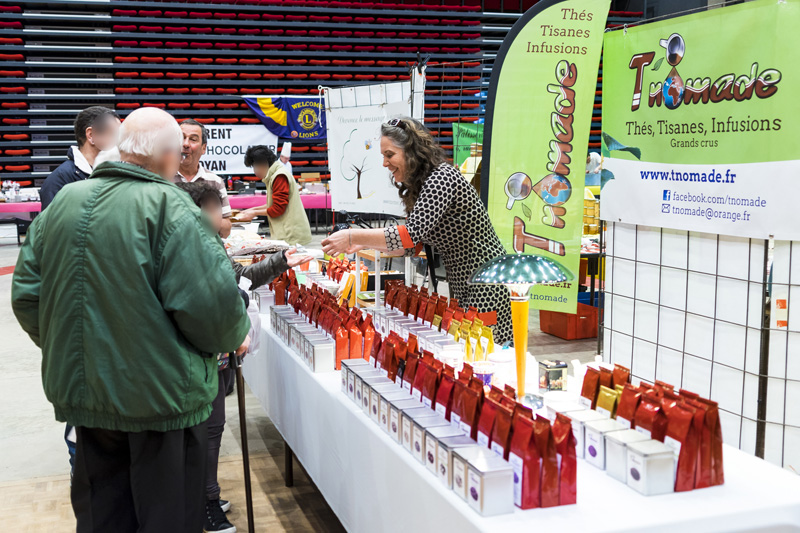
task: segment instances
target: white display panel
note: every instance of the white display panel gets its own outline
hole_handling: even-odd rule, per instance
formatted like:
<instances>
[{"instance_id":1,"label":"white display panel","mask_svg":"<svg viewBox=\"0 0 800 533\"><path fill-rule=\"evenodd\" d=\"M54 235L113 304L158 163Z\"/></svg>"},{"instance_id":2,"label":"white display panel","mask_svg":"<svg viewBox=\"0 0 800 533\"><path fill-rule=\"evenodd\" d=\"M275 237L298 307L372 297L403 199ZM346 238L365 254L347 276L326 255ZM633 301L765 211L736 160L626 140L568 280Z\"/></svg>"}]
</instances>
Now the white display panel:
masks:
<instances>
[{"instance_id":1,"label":"white display panel","mask_svg":"<svg viewBox=\"0 0 800 533\"><path fill-rule=\"evenodd\" d=\"M615 223L606 230L606 282L604 348L605 360L630 367L634 383L659 379L710 398L720 404L724 441L751 453L755 452L763 308L765 242L761 240ZM790 439L800 440L800 314L778 309L773 315L770 333L765 446L765 458L782 465L791 465L800 470L800 453L787 445ZM775 245L773 299L800 296L800 248L779 240Z\"/></svg>"}]
</instances>

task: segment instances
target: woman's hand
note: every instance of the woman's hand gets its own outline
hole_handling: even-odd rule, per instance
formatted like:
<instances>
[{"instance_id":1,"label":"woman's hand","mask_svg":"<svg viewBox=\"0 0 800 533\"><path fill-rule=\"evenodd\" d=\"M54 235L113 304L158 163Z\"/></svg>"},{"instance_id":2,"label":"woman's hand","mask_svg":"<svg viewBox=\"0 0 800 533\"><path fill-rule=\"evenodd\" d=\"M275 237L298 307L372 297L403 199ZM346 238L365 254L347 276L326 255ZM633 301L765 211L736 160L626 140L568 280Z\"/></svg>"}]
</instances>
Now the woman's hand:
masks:
<instances>
[{"instance_id":1,"label":"woman's hand","mask_svg":"<svg viewBox=\"0 0 800 533\"><path fill-rule=\"evenodd\" d=\"M308 263L313 257L309 255L296 255L297 252L296 247L292 247L285 251L285 257L287 264L290 268Z\"/></svg>"},{"instance_id":2,"label":"woman's hand","mask_svg":"<svg viewBox=\"0 0 800 533\"><path fill-rule=\"evenodd\" d=\"M359 245L352 245L351 242L350 230L340 230L332 234L321 242L324 253L334 256L344 253L353 253L350 249L357 248L361 249Z\"/></svg>"},{"instance_id":3,"label":"woman's hand","mask_svg":"<svg viewBox=\"0 0 800 533\"><path fill-rule=\"evenodd\" d=\"M256 215L249 209L245 209L247 210L242 211L235 216L236 220L242 222L250 222Z\"/></svg>"}]
</instances>

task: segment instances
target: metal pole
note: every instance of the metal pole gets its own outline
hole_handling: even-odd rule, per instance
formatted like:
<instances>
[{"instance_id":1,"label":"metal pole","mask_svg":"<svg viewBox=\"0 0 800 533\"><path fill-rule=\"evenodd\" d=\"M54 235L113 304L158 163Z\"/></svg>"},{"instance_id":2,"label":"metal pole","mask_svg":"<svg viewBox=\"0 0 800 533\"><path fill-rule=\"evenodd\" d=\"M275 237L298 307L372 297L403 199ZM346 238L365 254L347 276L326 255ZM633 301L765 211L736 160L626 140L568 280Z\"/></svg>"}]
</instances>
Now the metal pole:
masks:
<instances>
[{"instance_id":1,"label":"metal pole","mask_svg":"<svg viewBox=\"0 0 800 533\"><path fill-rule=\"evenodd\" d=\"M249 458L249 452L247 436L244 382L242 371L240 358L235 354L231 354L231 361L233 362L236 373L236 385L238 401L243 458L244 479L245 485L248 528L249 533L255 533L250 471Z\"/></svg>"},{"instance_id":2,"label":"metal pole","mask_svg":"<svg viewBox=\"0 0 800 533\"><path fill-rule=\"evenodd\" d=\"M605 256L604 247L604 220L599 220L598 229L599 227L599 252L597 269L599 278L598 283L598 309L597 313L598 317L597 338L597 355L600 355L603 343L603 330L604 292L604 260Z\"/></svg>"},{"instance_id":3,"label":"metal pole","mask_svg":"<svg viewBox=\"0 0 800 533\"><path fill-rule=\"evenodd\" d=\"M769 361L770 321L768 311L768 296L769 240L764 240L763 276L762 297L762 316L761 343L758 388L755 455L764 459L765 447L766 420L767 406L767 396Z\"/></svg>"}]
</instances>

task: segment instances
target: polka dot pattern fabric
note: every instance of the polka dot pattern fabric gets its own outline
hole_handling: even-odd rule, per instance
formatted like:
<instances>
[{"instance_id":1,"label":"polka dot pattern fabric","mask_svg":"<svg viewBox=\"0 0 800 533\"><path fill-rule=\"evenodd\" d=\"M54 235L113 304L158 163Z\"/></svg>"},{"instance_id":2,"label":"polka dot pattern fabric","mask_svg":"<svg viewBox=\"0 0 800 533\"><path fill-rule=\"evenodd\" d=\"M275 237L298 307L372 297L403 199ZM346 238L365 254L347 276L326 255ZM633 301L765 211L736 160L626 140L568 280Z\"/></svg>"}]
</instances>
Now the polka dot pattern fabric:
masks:
<instances>
[{"instance_id":1,"label":"polka dot pattern fabric","mask_svg":"<svg viewBox=\"0 0 800 533\"><path fill-rule=\"evenodd\" d=\"M384 231L384 233L388 249L391 250L397 250L402 248L402 240L397 228L397 226L388 226Z\"/></svg>"},{"instance_id":2,"label":"polka dot pattern fabric","mask_svg":"<svg viewBox=\"0 0 800 533\"><path fill-rule=\"evenodd\" d=\"M446 270L451 296L457 299L462 307L475 306L480 313L497 311L498 320L493 333L495 342L502 343L512 340L510 300L508 291L504 286L471 285L467 283L472 274L484 263L506 253L492 226L488 214L475 190L453 165L443 163L428 176L405 225L414 243L424 243L432 246L442 255ZM387 235L387 246L396 245Z\"/></svg>"}]
</instances>

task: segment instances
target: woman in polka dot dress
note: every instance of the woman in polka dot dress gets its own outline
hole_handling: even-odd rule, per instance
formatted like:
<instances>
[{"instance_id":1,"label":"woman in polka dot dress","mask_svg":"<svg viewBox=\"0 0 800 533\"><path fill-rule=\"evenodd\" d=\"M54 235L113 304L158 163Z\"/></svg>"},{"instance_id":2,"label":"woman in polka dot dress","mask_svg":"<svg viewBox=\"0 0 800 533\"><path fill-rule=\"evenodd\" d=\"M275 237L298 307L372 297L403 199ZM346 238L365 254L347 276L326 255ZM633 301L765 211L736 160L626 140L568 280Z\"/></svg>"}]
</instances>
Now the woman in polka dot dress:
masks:
<instances>
[{"instance_id":1,"label":"woman in polka dot dress","mask_svg":"<svg viewBox=\"0 0 800 533\"><path fill-rule=\"evenodd\" d=\"M502 286L471 285L467 283L472 274L484 263L506 253L491 224L488 214L474 188L467 182L456 168L446 162L444 153L427 130L416 120L406 118L393 120L382 126L381 149L384 159L383 166L390 170L408 215L405 225L393 226L383 229L354 229L336 232L322 242L324 252L334 255L344 252L354 253L362 249L375 249L390 253L395 252L411 255L418 253L424 244L432 245L444 260L451 297L456 298L462 307L475 306L485 319L485 323L497 322L493 329L495 342L503 343L512 339L510 300L508 290Z\"/></svg>"}]
</instances>

